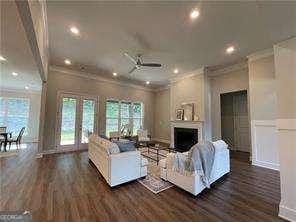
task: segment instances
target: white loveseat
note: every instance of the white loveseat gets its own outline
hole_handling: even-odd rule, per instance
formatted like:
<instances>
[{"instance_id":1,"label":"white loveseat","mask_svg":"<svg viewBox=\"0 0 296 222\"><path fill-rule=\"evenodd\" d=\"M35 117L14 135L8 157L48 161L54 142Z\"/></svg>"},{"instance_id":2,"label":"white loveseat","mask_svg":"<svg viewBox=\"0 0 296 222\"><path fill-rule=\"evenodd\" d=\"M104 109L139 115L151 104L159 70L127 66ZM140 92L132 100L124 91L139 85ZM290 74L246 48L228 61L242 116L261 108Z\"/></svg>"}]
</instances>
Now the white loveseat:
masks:
<instances>
[{"instance_id":1,"label":"white loveseat","mask_svg":"<svg viewBox=\"0 0 296 222\"><path fill-rule=\"evenodd\" d=\"M139 150L133 151L121 152L116 144L106 139L100 137L96 135L92 135L89 139L88 152L89 159L93 162L106 181L111 187L130 181L143 177L147 176L147 170L148 162L146 158L141 157L141 154Z\"/></svg>"},{"instance_id":2,"label":"white loveseat","mask_svg":"<svg viewBox=\"0 0 296 222\"><path fill-rule=\"evenodd\" d=\"M187 172L182 174L173 170L174 153L169 153L166 159L162 159L160 162L161 174L161 178L172 183L181 188L195 195L199 194L203 190L206 188L201 179L200 176L195 173ZM215 154L213 166L210 178L210 183L214 182L224 175L230 172L230 162L228 146L226 144L221 146L221 143L217 146L214 141L215 150ZM188 155L188 152L185 152L184 155Z\"/></svg>"}]
</instances>

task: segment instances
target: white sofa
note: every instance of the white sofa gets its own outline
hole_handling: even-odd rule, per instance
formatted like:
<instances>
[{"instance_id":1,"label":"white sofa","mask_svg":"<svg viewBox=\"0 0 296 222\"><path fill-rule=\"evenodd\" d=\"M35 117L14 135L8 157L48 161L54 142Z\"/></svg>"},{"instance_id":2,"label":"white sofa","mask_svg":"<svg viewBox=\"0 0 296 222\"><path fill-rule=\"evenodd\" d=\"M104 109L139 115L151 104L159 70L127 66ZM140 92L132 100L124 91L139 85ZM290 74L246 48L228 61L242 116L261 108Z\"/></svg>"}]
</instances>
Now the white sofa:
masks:
<instances>
[{"instance_id":1,"label":"white sofa","mask_svg":"<svg viewBox=\"0 0 296 222\"><path fill-rule=\"evenodd\" d=\"M100 137L96 135L92 135L89 139L88 152L89 159L93 162L108 184L112 187L130 181L143 177L147 176L148 159L141 157L141 153L137 150L135 151L121 152L116 144L106 139Z\"/></svg>"},{"instance_id":2,"label":"white sofa","mask_svg":"<svg viewBox=\"0 0 296 222\"><path fill-rule=\"evenodd\" d=\"M160 162L161 172L161 178L172 183L181 188L195 195L199 194L203 190L206 188L201 179L199 175L189 172L182 174L173 170L173 165L174 153L169 153L166 159L162 159ZM212 183L224 175L230 172L230 162L228 146L224 147L219 147L215 146L215 154L213 166L210 178L210 183ZM188 155L188 152L185 152L184 155Z\"/></svg>"}]
</instances>

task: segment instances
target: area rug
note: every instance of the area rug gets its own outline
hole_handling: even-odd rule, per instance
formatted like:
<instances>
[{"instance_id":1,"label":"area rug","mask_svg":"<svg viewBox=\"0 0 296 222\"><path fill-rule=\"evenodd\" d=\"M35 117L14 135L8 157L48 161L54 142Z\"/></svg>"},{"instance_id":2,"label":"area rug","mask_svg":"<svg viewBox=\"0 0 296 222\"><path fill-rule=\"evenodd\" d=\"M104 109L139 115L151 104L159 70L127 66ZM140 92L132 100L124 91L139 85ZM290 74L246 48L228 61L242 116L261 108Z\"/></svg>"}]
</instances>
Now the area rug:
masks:
<instances>
[{"instance_id":1,"label":"area rug","mask_svg":"<svg viewBox=\"0 0 296 222\"><path fill-rule=\"evenodd\" d=\"M156 161L151 160L147 158L149 162L148 169L148 173L146 177L147 178L138 179L138 182L155 194L157 194L161 192L174 186L174 185L167 181L162 180L160 177L160 167L161 166L157 165ZM146 151L142 149L141 152L142 154L144 151L147 156L147 151ZM156 155L151 153L149 155L150 156Z\"/></svg>"}]
</instances>

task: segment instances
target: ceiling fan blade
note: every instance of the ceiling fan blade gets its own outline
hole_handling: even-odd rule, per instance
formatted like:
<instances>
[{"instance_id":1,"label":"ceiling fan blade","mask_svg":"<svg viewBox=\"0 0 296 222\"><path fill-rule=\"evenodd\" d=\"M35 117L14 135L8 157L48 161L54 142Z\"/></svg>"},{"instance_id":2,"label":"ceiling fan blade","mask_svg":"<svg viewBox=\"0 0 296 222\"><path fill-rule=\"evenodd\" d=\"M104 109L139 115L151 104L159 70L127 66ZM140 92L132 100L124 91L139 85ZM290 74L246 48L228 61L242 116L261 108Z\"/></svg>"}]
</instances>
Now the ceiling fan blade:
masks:
<instances>
[{"instance_id":1,"label":"ceiling fan blade","mask_svg":"<svg viewBox=\"0 0 296 222\"><path fill-rule=\"evenodd\" d=\"M143 66L152 67L160 67L163 65L156 63L142 63L139 65Z\"/></svg>"},{"instance_id":2,"label":"ceiling fan blade","mask_svg":"<svg viewBox=\"0 0 296 222\"><path fill-rule=\"evenodd\" d=\"M130 70L129 73L130 74L133 72L137 69L136 65L135 67L132 67L134 68Z\"/></svg>"},{"instance_id":3,"label":"ceiling fan blade","mask_svg":"<svg viewBox=\"0 0 296 222\"><path fill-rule=\"evenodd\" d=\"M127 53L124 53L125 56L135 64L137 64L137 61L131 56Z\"/></svg>"}]
</instances>

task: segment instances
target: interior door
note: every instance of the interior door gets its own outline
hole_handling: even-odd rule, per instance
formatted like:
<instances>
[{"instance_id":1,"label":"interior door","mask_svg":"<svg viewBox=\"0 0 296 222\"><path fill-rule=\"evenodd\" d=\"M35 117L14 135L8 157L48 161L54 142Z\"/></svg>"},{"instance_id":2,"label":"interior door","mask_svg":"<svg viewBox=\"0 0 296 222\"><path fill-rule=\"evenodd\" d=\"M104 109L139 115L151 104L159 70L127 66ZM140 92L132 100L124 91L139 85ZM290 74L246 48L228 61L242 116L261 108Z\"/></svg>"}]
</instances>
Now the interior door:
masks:
<instances>
[{"instance_id":1,"label":"interior door","mask_svg":"<svg viewBox=\"0 0 296 222\"><path fill-rule=\"evenodd\" d=\"M88 137L93 133L97 133L97 113L98 99L95 97L90 97L78 95L62 93L59 97L58 112L57 114L56 147L61 150L72 150L83 149L87 148L88 141Z\"/></svg>"},{"instance_id":2,"label":"interior door","mask_svg":"<svg viewBox=\"0 0 296 222\"><path fill-rule=\"evenodd\" d=\"M221 94L220 98L221 106L221 135L223 140L228 144L230 149L234 150L236 149L235 145L234 136L234 119L233 100L233 94L231 93L227 93L225 94Z\"/></svg>"},{"instance_id":3,"label":"interior door","mask_svg":"<svg viewBox=\"0 0 296 222\"><path fill-rule=\"evenodd\" d=\"M234 137L235 145L237 150L246 152L250 152L250 146L249 127L248 110L247 99L247 95L246 91L241 93L236 93L233 98L234 118Z\"/></svg>"}]
</instances>

